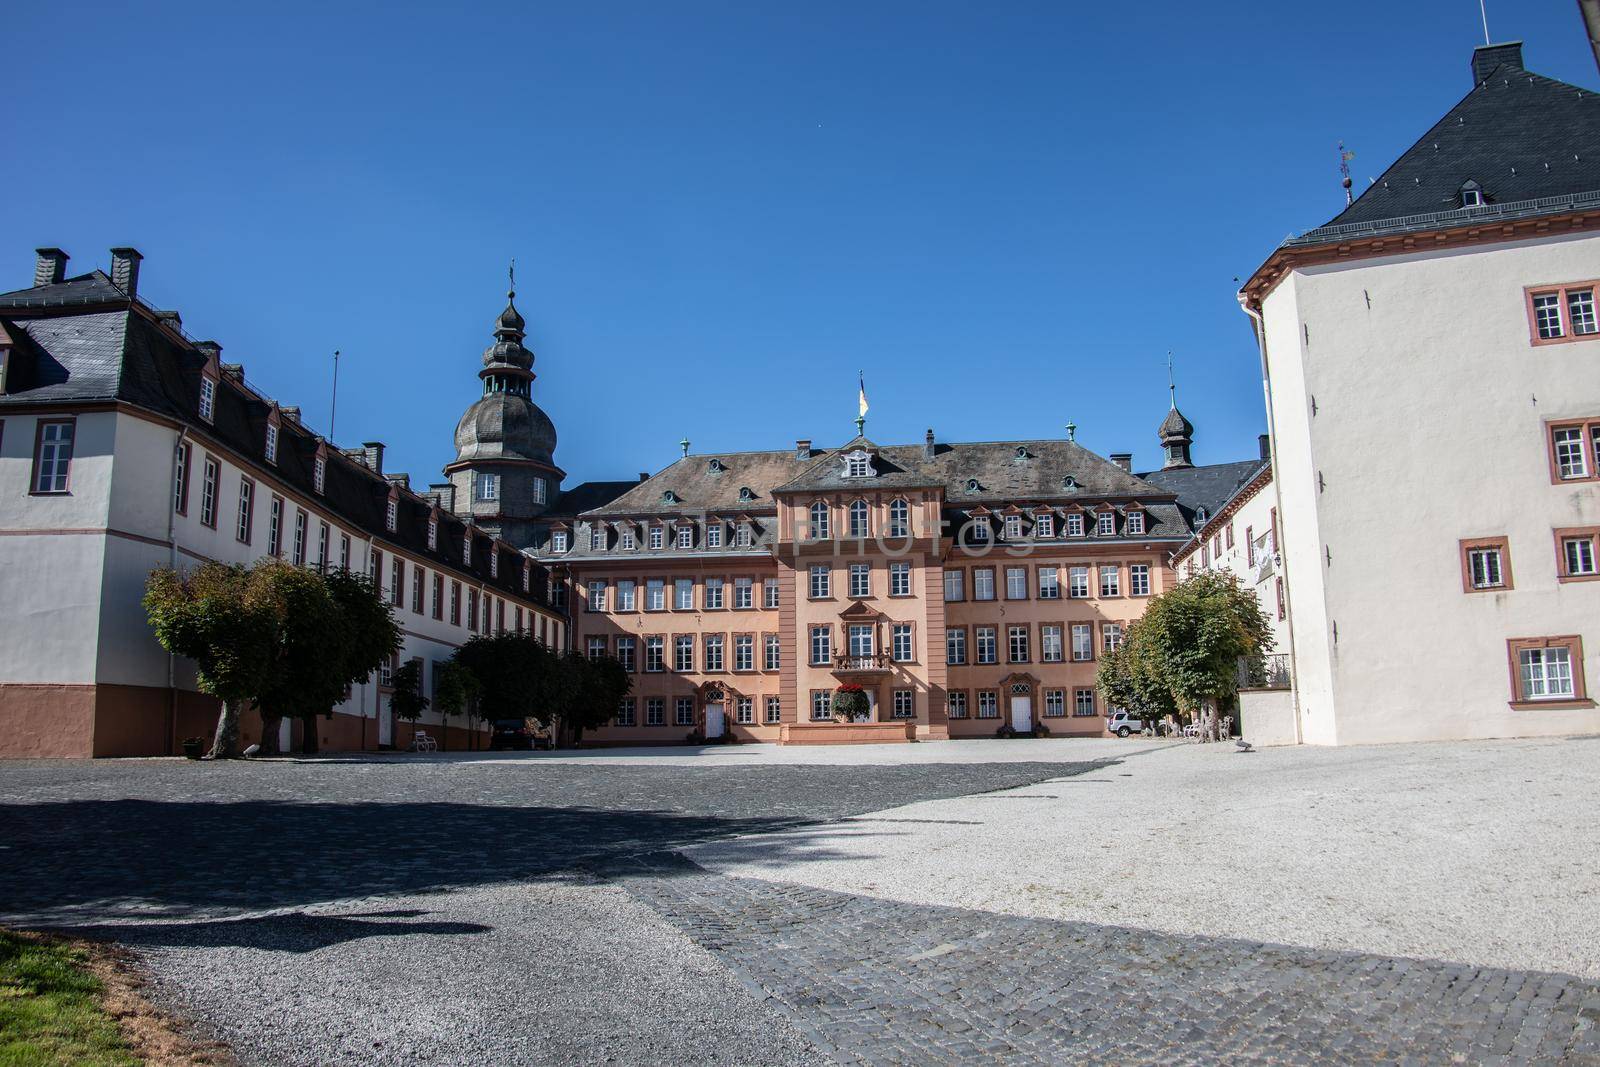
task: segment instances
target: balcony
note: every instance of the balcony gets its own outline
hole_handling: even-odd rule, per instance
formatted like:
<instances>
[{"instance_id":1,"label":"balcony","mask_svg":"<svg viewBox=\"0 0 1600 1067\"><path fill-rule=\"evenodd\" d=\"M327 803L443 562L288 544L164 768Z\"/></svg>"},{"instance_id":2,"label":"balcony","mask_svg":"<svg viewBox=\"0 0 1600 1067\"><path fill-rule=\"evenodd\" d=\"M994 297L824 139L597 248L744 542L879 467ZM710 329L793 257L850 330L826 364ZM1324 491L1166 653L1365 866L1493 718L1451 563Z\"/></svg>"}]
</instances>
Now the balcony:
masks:
<instances>
[{"instance_id":1,"label":"balcony","mask_svg":"<svg viewBox=\"0 0 1600 1067\"><path fill-rule=\"evenodd\" d=\"M865 655L840 655L836 657L831 669L834 674L884 674L890 670L889 658L885 652L879 652Z\"/></svg>"}]
</instances>

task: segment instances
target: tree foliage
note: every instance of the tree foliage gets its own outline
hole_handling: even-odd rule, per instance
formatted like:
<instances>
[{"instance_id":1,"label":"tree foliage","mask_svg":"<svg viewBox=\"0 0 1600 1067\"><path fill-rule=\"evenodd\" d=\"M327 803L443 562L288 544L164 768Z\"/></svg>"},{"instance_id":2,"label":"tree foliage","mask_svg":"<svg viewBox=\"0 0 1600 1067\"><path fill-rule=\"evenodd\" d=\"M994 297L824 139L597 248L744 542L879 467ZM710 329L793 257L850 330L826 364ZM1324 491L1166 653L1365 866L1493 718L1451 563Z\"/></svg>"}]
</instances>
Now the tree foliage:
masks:
<instances>
[{"instance_id":1,"label":"tree foliage","mask_svg":"<svg viewBox=\"0 0 1600 1067\"><path fill-rule=\"evenodd\" d=\"M619 662L609 656L591 660L575 652L556 652L527 634L509 633L492 636L478 635L457 650L452 662L471 677L470 690L475 690L478 713L484 719L535 719L547 727L555 744L575 744L585 732L611 720L622 697L632 690L632 678Z\"/></svg>"},{"instance_id":2,"label":"tree foliage","mask_svg":"<svg viewBox=\"0 0 1600 1067\"><path fill-rule=\"evenodd\" d=\"M411 658L395 670L391 678L392 692L390 698L390 706L396 717L415 722L429 706L430 702L422 693L423 674L421 660Z\"/></svg>"},{"instance_id":3,"label":"tree foliage","mask_svg":"<svg viewBox=\"0 0 1600 1067\"><path fill-rule=\"evenodd\" d=\"M278 611L276 603L249 568L209 562L183 576L168 568L157 568L148 578L143 604L158 641L171 654L194 660L200 690L219 699L223 703L210 755L216 759L238 755L239 716L245 704L255 699L267 680L275 648Z\"/></svg>"},{"instance_id":4,"label":"tree foliage","mask_svg":"<svg viewBox=\"0 0 1600 1067\"><path fill-rule=\"evenodd\" d=\"M1239 661L1257 665L1272 646L1270 623L1253 592L1242 587L1234 575L1209 569L1182 582L1148 602L1143 617L1130 626L1121 648L1102 657L1097 681L1109 704L1124 706L1150 719L1170 714L1192 719L1207 703L1231 696L1236 690Z\"/></svg>"}]
</instances>

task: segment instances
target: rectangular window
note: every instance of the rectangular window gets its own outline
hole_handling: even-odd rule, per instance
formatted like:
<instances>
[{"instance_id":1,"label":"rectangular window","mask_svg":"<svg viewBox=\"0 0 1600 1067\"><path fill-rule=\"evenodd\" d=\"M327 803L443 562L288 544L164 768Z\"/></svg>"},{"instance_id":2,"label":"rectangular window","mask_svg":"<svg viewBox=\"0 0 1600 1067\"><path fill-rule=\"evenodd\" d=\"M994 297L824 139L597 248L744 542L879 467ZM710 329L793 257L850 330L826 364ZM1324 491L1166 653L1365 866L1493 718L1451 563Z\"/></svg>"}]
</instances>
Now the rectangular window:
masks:
<instances>
[{"instance_id":1,"label":"rectangular window","mask_svg":"<svg viewBox=\"0 0 1600 1067\"><path fill-rule=\"evenodd\" d=\"M1036 516L1033 533L1035 539L1049 539L1055 537L1055 518L1053 513L1045 512Z\"/></svg>"},{"instance_id":2,"label":"rectangular window","mask_svg":"<svg viewBox=\"0 0 1600 1067\"><path fill-rule=\"evenodd\" d=\"M1010 663L1024 663L1029 662L1029 633L1027 625L1010 625L1008 629L1008 654Z\"/></svg>"},{"instance_id":3,"label":"rectangular window","mask_svg":"<svg viewBox=\"0 0 1600 1067\"><path fill-rule=\"evenodd\" d=\"M910 719L915 717L914 700L914 694L912 690L906 689L898 689L893 691L892 698L892 718L897 719Z\"/></svg>"},{"instance_id":4,"label":"rectangular window","mask_svg":"<svg viewBox=\"0 0 1600 1067\"><path fill-rule=\"evenodd\" d=\"M204 459L200 519L203 525L212 528L216 527L216 508L218 491L219 465L215 458L208 456Z\"/></svg>"},{"instance_id":5,"label":"rectangular window","mask_svg":"<svg viewBox=\"0 0 1600 1067\"><path fill-rule=\"evenodd\" d=\"M646 636L645 641L645 671L649 673L655 673L664 671L664 636Z\"/></svg>"},{"instance_id":6,"label":"rectangular window","mask_svg":"<svg viewBox=\"0 0 1600 1067\"><path fill-rule=\"evenodd\" d=\"M1600 332L1600 325L1597 322L1593 287L1581 289L1572 289L1567 291L1567 304L1571 329L1574 336L1587 336Z\"/></svg>"},{"instance_id":7,"label":"rectangular window","mask_svg":"<svg viewBox=\"0 0 1600 1067\"><path fill-rule=\"evenodd\" d=\"M1129 595L1141 597L1150 595L1151 590L1150 581L1150 566L1146 564L1129 564Z\"/></svg>"},{"instance_id":8,"label":"rectangular window","mask_svg":"<svg viewBox=\"0 0 1600 1067\"><path fill-rule=\"evenodd\" d=\"M607 649L607 639L603 636L592 636L587 639L587 655L589 659L596 660L606 655Z\"/></svg>"},{"instance_id":9,"label":"rectangular window","mask_svg":"<svg viewBox=\"0 0 1600 1067\"><path fill-rule=\"evenodd\" d=\"M949 691L946 698L948 719L964 719L968 716L967 693L963 691Z\"/></svg>"},{"instance_id":10,"label":"rectangular window","mask_svg":"<svg viewBox=\"0 0 1600 1067\"><path fill-rule=\"evenodd\" d=\"M765 698L765 722L769 724L777 724L781 722L781 697L770 695Z\"/></svg>"},{"instance_id":11,"label":"rectangular window","mask_svg":"<svg viewBox=\"0 0 1600 1067\"><path fill-rule=\"evenodd\" d=\"M651 550L659 550L663 548L664 542L664 527L659 525L651 526L648 532L648 545Z\"/></svg>"},{"instance_id":12,"label":"rectangular window","mask_svg":"<svg viewBox=\"0 0 1600 1067\"><path fill-rule=\"evenodd\" d=\"M674 591L673 604L674 610L683 611L692 611L694 606L694 584L692 579L686 578L676 578L674 582Z\"/></svg>"},{"instance_id":13,"label":"rectangular window","mask_svg":"<svg viewBox=\"0 0 1600 1067\"><path fill-rule=\"evenodd\" d=\"M318 455L314 462L313 477L314 491L319 494L324 493L326 477L326 458Z\"/></svg>"},{"instance_id":14,"label":"rectangular window","mask_svg":"<svg viewBox=\"0 0 1600 1067\"><path fill-rule=\"evenodd\" d=\"M870 565L863 563L851 563L849 567L849 596L858 598L870 596Z\"/></svg>"},{"instance_id":15,"label":"rectangular window","mask_svg":"<svg viewBox=\"0 0 1600 1067\"><path fill-rule=\"evenodd\" d=\"M831 692L826 690L813 690L811 694L811 720L816 721L825 721L831 719L832 715L831 704Z\"/></svg>"},{"instance_id":16,"label":"rectangular window","mask_svg":"<svg viewBox=\"0 0 1600 1067\"><path fill-rule=\"evenodd\" d=\"M913 628L911 624L897 623L891 627L891 655L894 662L908 663L913 661Z\"/></svg>"},{"instance_id":17,"label":"rectangular window","mask_svg":"<svg viewBox=\"0 0 1600 1067\"><path fill-rule=\"evenodd\" d=\"M392 498L386 502L385 521L386 528L389 532L393 532L397 529L398 506L398 501Z\"/></svg>"},{"instance_id":18,"label":"rectangular window","mask_svg":"<svg viewBox=\"0 0 1600 1067\"><path fill-rule=\"evenodd\" d=\"M1553 481L1587 480L1600 474L1600 419L1579 423L1558 425L1550 427L1551 467Z\"/></svg>"},{"instance_id":19,"label":"rectangular window","mask_svg":"<svg viewBox=\"0 0 1600 1067\"><path fill-rule=\"evenodd\" d=\"M432 618L442 621L444 612L444 578L442 574L436 572L433 577L432 590Z\"/></svg>"},{"instance_id":20,"label":"rectangular window","mask_svg":"<svg viewBox=\"0 0 1600 1067\"><path fill-rule=\"evenodd\" d=\"M368 577L381 591L384 552L375 548L370 550L369 557L369 568Z\"/></svg>"},{"instance_id":21,"label":"rectangular window","mask_svg":"<svg viewBox=\"0 0 1600 1067\"><path fill-rule=\"evenodd\" d=\"M1113 536L1115 532L1115 515L1111 512L1099 512L1096 521L1096 536Z\"/></svg>"},{"instance_id":22,"label":"rectangular window","mask_svg":"<svg viewBox=\"0 0 1600 1067\"><path fill-rule=\"evenodd\" d=\"M1562 581L1573 581L1590 580L1600 576L1597 565L1597 545L1600 541L1600 527L1556 530L1555 534L1558 550L1558 578Z\"/></svg>"},{"instance_id":23,"label":"rectangular window","mask_svg":"<svg viewBox=\"0 0 1600 1067\"><path fill-rule=\"evenodd\" d=\"M390 603L397 607L403 607L404 601L404 584L405 564L403 560L397 556L393 558L390 588Z\"/></svg>"},{"instance_id":24,"label":"rectangular window","mask_svg":"<svg viewBox=\"0 0 1600 1067\"><path fill-rule=\"evenodd\" d=\"M967 636L965 628L949 628L946 633L947 650L946 652L947 664L956 665L962 665L966 663L967 657Z\"/></svg>"},{"instance_id":25,"label":"rectangular window","mask_svg":"<svg viewBox=\"0 0 1600 1067\"><path fill-rule=\"evenodd\" d=\"M1512 579L1508 540L1502 537L1471 540L1460 542L1463 588L1467 592L1506 589L1512 588Z\"/></svg>"},{"instance_id":26,"label":"rectangular window","mask_svg":"<svg viewBox=\"0 0 1600 1067\"><path fill-rule=\"evenodd\" d=\"M812 665L829 665L832 659L831 644L831 627L825 626L813 626L810 630L810 661Z\"/></svg>"},{"instance_id":27,"label":"rectangular window","mask_svg":"<svg viewBox=\"0 0 1600 1067\"><path fill-rule=\"evenodd\" d=\"M973 593L975 601L990 601L995 599L995 577L993 568L973 568Z\"/></svg>"},{"instance_id":28,"label":"rectangular window","mask_svg":"<svg viewBox=\"0 0 1600 1067\"><path fill-rule=\"evenodd\" d=\"M964 583L964 571L957 569L944 571L944 597L947 602L960 602L965 600Z\"/></svg>"},{"instance_id":29,"label":"rectangular window","mask_svg":"<svg viewBox=\"0 0 1600 1067\"><path fill-rule=\"evenodd\" d=\"M587 585L587 610L593 613L600 613L605 611L607 583L602 579L590 578Z\"/></svg>"},{"instance_id":30,"label":"rectangular window","mask_svg":"<svg viewBox=\"0 0 1600 1067\"><path fill-rule=\"evenodd\" d=\"M976 661L979 664L993 664L997 662L997 640L995 626L979 626L974 629Z\"/></svg>"},{"instance_id":31,"label":"rectangular window","mask_svg":"<svg viewBox=\"0 0 1600 1067\"><path fill-rule=\"evenodd\" d=\"M647 611L665 611L665 583L663 579L646 579L646 600L645 607ZM632 595L631 590L632 582L629 586L628 604L626 610L632 610ZM622 594L624 583L619 581L618 586L619 598Z\"/></svg>"},{"instance_id":32,"label":"rectangular window","mask_svg":"<svg viewBox=\"0 0 1600 1067\"><path fill-rule=\"evenodd\" d=\"M746 725L753 725L755 720L753 699L748 697L739 697L735 699L736 723Z\"/></svg>"},{"instance_id":33,"label":"rectangular window","mask_svg":"<svg viewBox=\"0 0 1600 1067\"><path fill-rule=\"evenodd\" d=\"M749 578L735 578L734 583L734 590L733 607L738 610L753 609L753 580Z\"/></svg>"},{"instance_id":34,"label":"rectangular window","mask_svg":"<svg viewBox=\"0 0 1600 1067\"><path fill-rule=\"evenodd\" d=\"M754 639L752 635L735 635L734 671L754 671Z\"/></svg>"},{"instance_id":35,"label":"rectangular window","mask_svg":"<svg viewBox=\"0 0 1600 1067\"><path fill-rule=\"evenodd\" d=\"M1060 689L1047 689L1044 693L1044 717L1065 717L1065 691Z\"/></svg>"},{"instance_id":36,"label":"rectangular window","mask_svg":"<svg viewBox=\"0 0 1600 1067\"><path fill-rule=\"evenodd\" d=\"M977 717L981 719L991 719L998 718L998 695L996 691L990 690L982 690L977 693Z\"/></svg>"},{"instance_id":37,"label":"rectangular window","mask_svg":"<svg viewBox=\"0 0 1600 1067\"><path fill-rule=\"evenodd\" d=\"M478 473L474 481L476 499L480 501L494 501L498 499L499 480L497 475L490 473Z\"/></svg>"},{"instance_id":38,"label":"rectangular window","mask_svg":"<svg viewBox=\"0 0 1600 1067\"><path fill-rule=\"evenodd\" d=\"M1135 510L1128 513L1126 517L1126 527L1125 532L1129 535L1143 535L1145 531L1145 517L1143 512Z\"/></svg>"},{"instance_id":39,"label":"rectangular window","mask_svg":"<svg viewBox=\"0 0 1600 1067\"><path fill-rule=\"evenodd\" d=\"M597 522L590 525L590 551L601 551L605 549L606 545L606 534L604 526Z\"/></svg>"},{"instance_id":40,"label":"rectangular window","mask_svg":"<svg viewBox=\"0 0 1600 1067\"><path fill-rule=\"evenodd\" d=\"M236 540L249 545L253 532L253 503L254 481L241 475L236 526Z\"/></svg>"},{"instance_id":41,"label":"rectangular window","mask_svg":"<svg viewBox=\"0 0 1600 1067\"><path fill-rule=\"evenodd\" d=\"M675 725L681 727L694 725L694 699L690 697L677 697L675 701Z\"/></svg>"},{"instance_id":42,"label":"rectangular window","mask_svg":"<svg viewBox=\"0 0 1600 1067\"><path fill-rule=\"evenodd\" d=\"M625 521L619 525L618 545L619 549L625 551L633 551L637 549L637 536L634 527L631 522Z\"/></svg>"},{"instance_id":43,"label":"rectangular window","mask_svg":"<svg viewBox=\"0 0 1600 1067\"><path fill-rule=\"evenodd\" d=\"M636 669L636 639L631 636L619 636L616 640L616 658L624 670L629 673L633 673Z\"/></svg>"},{"instance_id":44,"label":"rectangular window","mask_svg":"<svg viewBox=\"0 0 1600 1067\"><path fill-rule=\"evenodd\" d=\"M1120 595L1120 568L1115 565L1101 565L1099 569L1099 591L1102 598L1116 597Z\"/></svg>"},{"instance_id":45,"label":"rectangular window","mask_svg":"<svg viewBox=\"0 0 1600 1067\"><path fill-rule=\"evenodd\" d=\"M175 457L176 465L174 511L180 515L186 515L187 509L189 480L192 456L192 446L187 443L176 446Z\"/></svg>"},{"instance_id":46,"label":"rectangular window","mask_svg":"<svg viewBox=\"0 0 1600 1067\"><path fill-rule=\"evenodd\" d=\"M424 589L426 577L426 571L422 566L418 565L412 568L412 609L414 614L420 615L424 614Z\"/></svg>"},{"instance_id":47,"label":"rectangular window","mask_svg":"<svg viewBox=\"0 0 1600 1067\"><path fill-rule=\"evenodd\" d=\"M1123 637L1123 626L1119 623L1102 623L1102 647L1104 652L1108 653L1113 652L1121 646Z\"/></svg>"},{"instance_id":48,"label":"rectangular window","mask_svg":"<svg viewBox=\"0 0 1600 1067\"><path fill-rule=\"evenodd\" d=\"M889 596L902 597L911 595L911 563L904 561L894 561L889 564Z\"/></svg>"},{"instance_id":49,"label":"rectangular window","mask_svg":"<svg viewBox=\"0 0 1600 1067\"><path fill-rule=\"evenodd\" d=\"M636 611L637 603L636 582L631 579L620 579L616 582L615 591L615 611ZM661 610L659 602L656 606L656 610ZM659 586L661 582L654 583Z\"/></svg>"},{"instance_id":50,"label":"rectangular window","mask_svg":"<svg viewBox=\"0 0 1600 1067\"><path fill-rule=\"evenodd\" d=\"M1090 596L1089 581L1089 568L1085 566L1074 566L1069 568L1069 579L1068 594L1070 598L1086 598Z\"/></svg>"},{"instance_id":51,"label":"rectangular window","mask_svg":"<svg viewBox=\"0 0 1600 1067\"><path fill-rule=\"evenodd\" d=\"M1074 717L1092 717L1096 715L1095 691L1090 688L1077 688L1074 693Z\"/></svg>"},{"instance_id":52,"label":"rectangular window","mask_svg":"<svg viewBox=\"0 0 1600 1067\"><path fill-rule=\"evenodd\" d=\"M1004 537L1009 541L1017 541L1023 539L1023 527L1022 516L1015 514L1011 514L1004 517Z\"/></svg>"},{"instance_id":53,"label":"rectangular window","mask_svg":"<svg viewBox=\"0 0 1600 1067\"><path fill-rule=\"evenodd\" d=\"M664 716L665 698L647 698L646 703L646 726L661 726L665 724Z\"/></svg>"},{"instance_id":54,"label":"rectangular window","mask_svg":"<svg viewBox=\"0 0 1600 1067\"><path fill-rule=\"evenodd\" d=\"M1059 574L1058 569L1055 565L1046 565L1037 567L1038 598L1044 600L1054 600L1060 598Z\"/></svg>"},{"instance_id":55,"label":"rectangular window","mask_svg":"<svg viewBox=\"0 0 1600 1067\"><path fill-rule=\"evenodd\" d=\"M620 699L616 722L617 726L630 727L635 726L636 703L634 697L624 697Z\"/></svg>"},{"instance_id":56,"label":"rectangular window","mask_svg":"<svg viewBox=\"0 0 1600 1067\"><path fill-rule=\"evenodd\" d=\"M1075 623L1070 626L1072 660L1076 662L1085 662L1093 660L1092 624L1086 623Z\"/></svg>"},{"instance_id":57,"label":"rectangular window","mask_svg":"<svg viewBox=\"0 0 1600 1067\"><path fill-rule=\"evenodd\" d=\"M856 624L848 626L848 654L853 659L864 659L872 657L875 651L875 626L863 624Z\"/></svg>"},{"instance_id":58,"label":"rectangular window","mask_svg":"<svg viewBox=\"0 0 1600 1067\"><path fill-rule=\"evenodd\" d=\"M771 609L779 608L780 589L778 579L774 578L763 579L764 607Z\"/></svg>"},{"instance_id":59,"label":"rectangular window","mask_svg":"<svg viewBox=\"0 0 1600 1067\"><path fill-rule=\"evenodd\" d=\"M809 570L809 595L811 599L825 599L831 595L830 586L831 573L828 565L812 565Z\"/></svg>"},{"instance_id":60,"label":"rectangular window","mask_svg":"<svg viewBox=\"0 0 1600 1067\"><path fill-rule=\"evenodd\" d=\"M1084 517L1082 513L1073 512L1066 515L1067 532L1067 536L1072 537L1080 537L1084 536Z\"/></svg>"},{"instance_id":61,"label":"rectangular window","mask_svg":"<svg viewBox=\"0 0 1600 1067\"><path fill-rule=\"evenodd\" d=\"M564 553L568 551L569 545L569 536L567 531L563 530L556 530L551 535L551 551L557 553ZM433 547L431 543L429 547Z\"/></svg>"},{"instance_id":62,"label":"rectangular window","mask_svg":"<svg viewBox=\"0 0 1600 1067\"><path fill-rule=\"evenodd\" d=\"M724 655L724 637L718 633L714 635L706 635L704 639L704 656L705 662L704 669L709 672L719 672L725 670Z\"/></svg>"},{"instance_id":63,"label":"rectangular window","mask_svg":"<svg viewBox=\"0 0 1600 1067\"><path fill-rule=\"evenodd\" d=\"M1023 600L1028 598L1028 591L1027 570L1023 567L1007 567L1006 572L1006 598L1012 600Z\"/></svg>"},{"instance_id":64,"label":"rectangular window","mask_svg":"<svg viewBox=\"0 0 1600 1067\"><path fill-rule=\"evenodd\" d=\"M780 636L773 634L768 634L763 637L764 655L764 669L770 671L779 670L781 665L781 645Z\"/></svg>"},{"instance_id":65,"label":"rectangular window","mask_svg":"<svg viewBox=\"0 0 1600 1067\"><path fill-rule=\"evenodd\" d=\"M754 541L753 529L749 523L741 523L737 528L735 538L735 543L736 547L744 548L751 547Z\"/></svg>"},{"instance_id":66,"label":"rectangular window","mask_svg":"<svg viewBox=\"0 0 1600 1067\"><path fill-rule=\"evenodd\" d=\"M351 539L349 535L345 534L341 534L340 545L340 561L339 565L342 570L349 570L351 547Z\"/></svg>"},{"instance_id":67,"label":"rectangular window","mask_svg":"<svg viewBox=\"0 0 1600 1067\"><path fill-rule=\"evenodd\" d=\"M1583 282L1558 288L1527 293L1531 340L1536 345L1558 342L1582 340L1600 334L1600 322L1597 322L1595 304L1595 282Z\"/></svg>"},{"instance_id":68,"label":"rectangular window","mask_svg":"<svg viewBox=\"0 0 1600 1067\"><path fill-rule=\"evenodd\" d=\"M1566 637L1514 640L1507 643L1513 663L1514 704L1564 701L1568 702L1587 701L1582 670L1581 639L1573 637Z\"/></svg>"},{"instance_id":69,"label":"rectangular window","mask_svg":"<svg viewBox=\"0 0 1600 1067\"><path fill-rule=\"evenodd\" d=\"M706 578L704 584L704 607L708 610L718 610L724 608L724 593L723 578Z\"/></svg>"},{"instance_id":70,"label":"rectangular window","mask_svg":"<svg viewBox=\"0 0 1600 1067\"><path fill-rule=\"evenodd\" d=\"M677 526L675 536L675 547L682 549L688 549L693 547L693 530L691 526L685 523Z\"/></svg>"},{"instance_id":71,"label":"rectangular window","mask_svg":"<svg viewBox=\"0 0 1600 1067\"><path fill-rule=\"evenodd\" d=\"M307 525L308 521L307 513L302 510L297 509L293 534L292 563L297 566L304 566L306 555Z\"/></svg>"},{"instance_id":72,"label":"rectangular window","mask_svg":"<svg viewBox=\"0 0 1600 1067\"><path fill-rule=\"evenodd\" d=\"M674 637L674 670L681 673L693 671L693 661L694 639L692 635L679 635Z\"/></svg>"},{"instance_id":73,"label":"rectangular window","mask_svg":"<svg viewBox=\"0 0 1600 1067\"><path fill-rule=\"evenodd\" d=\"M216 382L208 376L203 376L200 384L198 412L201 419L209 424L213 421L216 389Z\"/></svg>"},{"instance_id":74,"label":"rectangular window","mask_svg":"<svg viewBox=\"0 0 1600 1067\"><path fill-rule=\"evenodd\" d=\"M708 524L705 535L707 548L715 549L723 547L723 539L724 527L722 523L714 521Z\"/></svg>"},{"instance_id":75,"label":"rectangular window","mask_svg":"<svg viewBox=\"0 0 1600 1067\"><path fill-rule=\"evenodd\" d=\"M460 625L461 590L462 590L461 582L453 580L451 584L449 608L449 623L453 626Z\"/></svg>"},{"instance_id":76,"label":"rectangular window","mask_svg":"<svg viewBox=\"0 0 1600 1067\"><path fill-rule=\"evenodd\" d=\"M1062 662L1064 657L1062 626L1058 624L1048 624L1041 624L1041 661L1049 663Z\"/></svg>"}]
</instances>

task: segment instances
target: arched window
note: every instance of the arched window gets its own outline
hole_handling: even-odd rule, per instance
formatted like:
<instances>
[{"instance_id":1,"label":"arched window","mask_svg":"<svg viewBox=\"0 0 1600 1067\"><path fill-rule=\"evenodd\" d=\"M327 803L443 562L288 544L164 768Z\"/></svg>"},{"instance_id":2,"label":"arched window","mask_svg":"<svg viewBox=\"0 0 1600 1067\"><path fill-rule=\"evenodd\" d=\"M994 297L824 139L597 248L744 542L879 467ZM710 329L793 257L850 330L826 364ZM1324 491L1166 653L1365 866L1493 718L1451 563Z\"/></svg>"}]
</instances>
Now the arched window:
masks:
<instances>
[{"instance_id":1,"label":"arched window","mask_svg":"<svg viewBox=\"0 0 1600 1067\"><path fill-rule=\"evenodd\" d=\"M810 506L810 540L817 540L829 538L829 511L828 506L824 501L819 501Z\"/></svg>"},{"instance_id":2,"label":"arched window","mask_svg":"<svg viewBox=\"0 0 1600 1067\"><path fill-rule=\"evenodd\" d=\"M909 505L904 499L896 499L889 504L889 520L888 537L904 537L909 535Z\"/></svg>"},{"instance_id":3,"label":"arched window","mask_svg":"<svg viewBox=\"0 0 1600 1067\"><path fill-rule=\"evenodd\" d=\"M869 535L868 506L864 500L856 500L849 507L849 536L853 538L863 538Z\"/></svg>"}]
</instances>

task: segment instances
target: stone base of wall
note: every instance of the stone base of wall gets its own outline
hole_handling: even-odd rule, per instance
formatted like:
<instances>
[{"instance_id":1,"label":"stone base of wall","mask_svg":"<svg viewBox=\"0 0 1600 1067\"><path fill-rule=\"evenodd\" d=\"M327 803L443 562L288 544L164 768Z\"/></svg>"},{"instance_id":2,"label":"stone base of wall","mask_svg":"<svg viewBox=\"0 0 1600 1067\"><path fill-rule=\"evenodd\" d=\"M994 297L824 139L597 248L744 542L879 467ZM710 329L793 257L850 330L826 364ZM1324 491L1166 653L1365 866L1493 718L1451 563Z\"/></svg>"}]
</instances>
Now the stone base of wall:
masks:
<instances>
[{"instance_id":1,"label":"stone base of wall","mask_svg":"<svg viewBox=\"0 0 1600 1067\"><path fill-rule=\"evenodd\" d=\"M1293 692L1288 689L1245 689L1238 692L1241 737L1255 746L1262 747L1299 744L1301 740L1297 728Z\"/></svg>"},{"instance_id":2,"label":"stone base of wall","mask_svg":"<svg viewBox=\"0 0 1600 1067\"><path fill-rule=\"evenodd\" d=\"M824 745L857 744L908 743L915 739L916 725L914 719L896 722L842 723L806 722L785 724L781 727L779 744L787 745Z\"/></svg>"}]
</instances>

